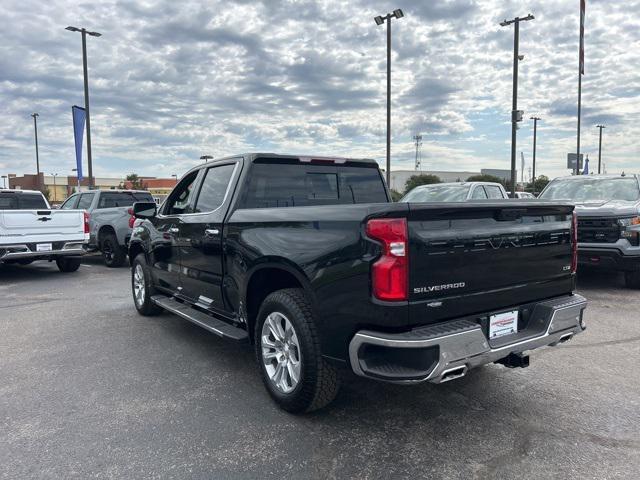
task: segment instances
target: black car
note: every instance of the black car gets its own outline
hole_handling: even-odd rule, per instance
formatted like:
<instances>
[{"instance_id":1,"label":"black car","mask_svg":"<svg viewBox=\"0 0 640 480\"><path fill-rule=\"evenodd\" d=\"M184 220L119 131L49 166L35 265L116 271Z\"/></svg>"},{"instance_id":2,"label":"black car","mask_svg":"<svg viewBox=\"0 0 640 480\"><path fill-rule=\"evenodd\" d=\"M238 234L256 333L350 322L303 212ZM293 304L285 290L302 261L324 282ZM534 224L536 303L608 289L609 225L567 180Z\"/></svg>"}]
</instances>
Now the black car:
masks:
<instances>
[{"instance_id":1,"label":"black car","mask_svg":"<svg viewBox=\"0 0 640 480\"><path fill-rule=\"evenodd\" d=\"M558 203L489 200L461 203L392 203L376 161L266 154L248 154L222 159L196 167L185 175L158 211L155 203L135 203L134 212L137 217L129 248L135 308L143 315L156 315L166 309L224 338L252 342L267 390L281 407L292 412L312 411L329 403L337 393L341 368L372 379L404 383L428 381L439 383L464 376L470 368L495 361L510 367L529 365L525 351L566 341L584 329L582 314L587 302L574 291L576 258L576 226L572 206Z\"/></svg>"}]
</instances>

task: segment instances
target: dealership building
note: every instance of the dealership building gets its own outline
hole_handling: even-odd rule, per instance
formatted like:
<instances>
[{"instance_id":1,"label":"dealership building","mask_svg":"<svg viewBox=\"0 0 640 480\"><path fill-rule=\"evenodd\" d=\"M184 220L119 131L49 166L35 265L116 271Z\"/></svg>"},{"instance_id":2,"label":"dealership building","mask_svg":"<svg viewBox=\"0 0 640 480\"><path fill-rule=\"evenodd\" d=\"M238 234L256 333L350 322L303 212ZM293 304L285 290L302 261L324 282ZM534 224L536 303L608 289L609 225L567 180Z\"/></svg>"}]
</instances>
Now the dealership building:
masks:
<instances>
[{"instance_id":1,"label":"dealership building","mask_svg":"<svg viewBox=\"0 0 640 480\"><path fill-rule=\"evenodd\" d=\"M40 173L39 177L35 174L27 174L20 176L13 174L7 174L8 188L26 190L40 190L40 187L45 188L49 191L49 201L53 204L59 204L76 191L89 189L89 179L85 177L79 184L77 176L47 175ZM178 181L175 178L139 177L145 189L149 191L156 200L163 201ZM124 178L94 177L95 189L110 190L121 188L131 188L131 183Z\"/></svg>"}]
</instances>

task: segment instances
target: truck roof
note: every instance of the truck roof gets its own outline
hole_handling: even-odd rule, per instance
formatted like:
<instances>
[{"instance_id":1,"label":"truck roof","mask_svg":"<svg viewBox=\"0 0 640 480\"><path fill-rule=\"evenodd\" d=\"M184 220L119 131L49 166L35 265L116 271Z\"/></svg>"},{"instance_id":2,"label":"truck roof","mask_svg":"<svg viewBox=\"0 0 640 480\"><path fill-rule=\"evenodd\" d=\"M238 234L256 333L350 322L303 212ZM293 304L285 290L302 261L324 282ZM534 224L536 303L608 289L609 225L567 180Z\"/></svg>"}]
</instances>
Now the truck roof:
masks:
<instances>
[{"instance_id":1,"label":"truck roof","mask_svg":"<svg viewBox=\"0 0 640 480\"><path fill-rule=\"evenodd\" d=\"M592 175L571 175L558 177L552 180L578 180L583 179L586 177L590 179L600 179L623 178L638 178L638 174L624 174L626 175L618 174L594 174Z\"/></svg>"},{"instance_id":2,"label":"truck roof","mask_svg":"<svg viewBox=\"0 0 640 480\"><path fill-rule=\"evenodd\" d=\"M217 158L207 162L199 164L198 166L215 163L240 157L242 157L247 161L252 162L259 158L280 159L297 159L303 161L319 160L334 161L339 164L347 161L352 162L368 164L378 164L374 159L360 158L354 158L335 156L317 155L303 154L299 155L295 154L280 154L268 152L254 152L252 153L244 153Z\"/></svg>"},{"instance_id":3,"label":"truck roof","mask_svg":"<svg viewBox=\"0 0 640 480\"><path fill-rule=\"evenodd\" d=\"M43 194L39 191L35 190L13 189L0 189L0 193L17 193L38 194Z\"/></svg>"}]
</instances>

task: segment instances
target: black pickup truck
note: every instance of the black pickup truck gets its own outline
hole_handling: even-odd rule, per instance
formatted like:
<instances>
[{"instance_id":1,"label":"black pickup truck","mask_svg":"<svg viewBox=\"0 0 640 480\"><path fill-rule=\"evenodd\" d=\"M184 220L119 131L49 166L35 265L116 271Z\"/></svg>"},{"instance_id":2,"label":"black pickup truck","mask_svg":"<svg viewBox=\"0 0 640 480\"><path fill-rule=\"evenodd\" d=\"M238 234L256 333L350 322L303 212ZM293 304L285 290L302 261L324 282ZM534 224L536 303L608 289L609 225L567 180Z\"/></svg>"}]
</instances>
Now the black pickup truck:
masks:
<instances>
[{"instance_id":1,"label":"black pickup truck","mask_svg":"<svg viewBox=\"0 0 640 480\"><path fill-rule=\"evenodd\" d=\"M367 378L402 383L429 381L439 383L464 376L471 368L496 361L508 367L524 367L530 363L526 351L563 342L584 330L585 299L574 293L576 261L576 223L572 205L512 200L457 203L392 203L376 161L247 153L195 167L183 177L159 210L154 203L134 203L135 225L129 248L135 308L144 316L170 311L220 336L254 344L256 357L268 392L281 407L290 412L312 411L329 403L337 394L341 366Z\"/></svg>"}]
</instances>

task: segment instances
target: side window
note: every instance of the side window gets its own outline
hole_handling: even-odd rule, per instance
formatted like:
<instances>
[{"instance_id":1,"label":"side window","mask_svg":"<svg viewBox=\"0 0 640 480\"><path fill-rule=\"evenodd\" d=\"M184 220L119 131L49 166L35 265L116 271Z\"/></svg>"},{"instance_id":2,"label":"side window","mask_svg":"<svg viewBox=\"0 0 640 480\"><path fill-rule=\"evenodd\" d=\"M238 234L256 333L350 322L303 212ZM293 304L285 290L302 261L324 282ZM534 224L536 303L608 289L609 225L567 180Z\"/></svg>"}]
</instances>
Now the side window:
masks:
<instances>
[{"instance_id":1,"label":"side window","mask_svg":"<svg viewBox=\"0 0 640 480\"><path fill-rule=\"evenodd\" d=\"M203 181L197 200L194 211L196 213L209 212L214 210L221 206L224 200L235 165L236 164L229 164L209 168Z\"/></svg>"},{"instance_id":2,"label":"side window","mask_svg":"<svg viewBox=\"0 0 640 480\"><path fill-rule=\"evenodd\" d=\"M472 199L486 199L488 198L486 193L485 190L482 185L477 185L474 189L472 193Z\"/></svg>"},{"instance_id":3,"label":"side window","mask_svg":"<svg viewBox=\"0 0 640 480\"><path fill-rule=\"evenodd\" d=\"M95 194L93 193L86 193L80 195L80 199L78 202L77 208L80 209L87 209L90 207L93 200Z\"/></svg>"},{"instance_id":4,"label":"side window","mask_svg":"<svg viewBox=\"0 0 640 480\"><path fill-rule=\"evenodd\" d=\"M178 185L173 190L165 203L163 214L168 215L191 213L189 207L189 203L196 179L199 171L197 170L182 179Z\"/></svg>"},{"instance_id":5,"label":"side window","mask_svg":"<svg viewBox=\"0 0 640 480\"><path fill-rule=\"evenodd\" d=\"M60 209L75 209L76 207L77 202L79 198L79 195L74 195L70 197L61 205Z\"/></svg>"},{"instance_id":6,"label":"side window","mask_svg":"<svg viewBox=\"0 0 640 480\"><path fill-rule=\"evenodd\" d=\"M498 186L486 185L484 187L487 192L488 197L491 199L502 199L504 198L501 190Z\"/></svg>"}]
</instances>

